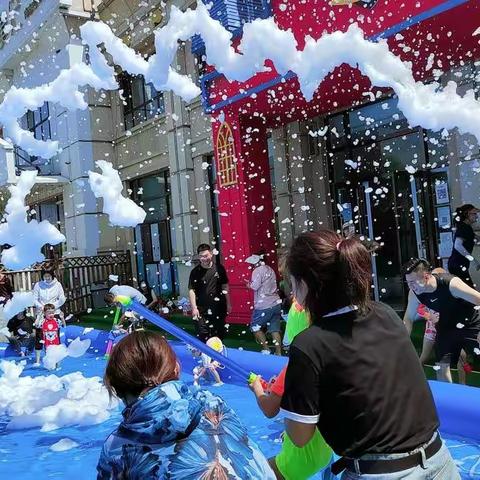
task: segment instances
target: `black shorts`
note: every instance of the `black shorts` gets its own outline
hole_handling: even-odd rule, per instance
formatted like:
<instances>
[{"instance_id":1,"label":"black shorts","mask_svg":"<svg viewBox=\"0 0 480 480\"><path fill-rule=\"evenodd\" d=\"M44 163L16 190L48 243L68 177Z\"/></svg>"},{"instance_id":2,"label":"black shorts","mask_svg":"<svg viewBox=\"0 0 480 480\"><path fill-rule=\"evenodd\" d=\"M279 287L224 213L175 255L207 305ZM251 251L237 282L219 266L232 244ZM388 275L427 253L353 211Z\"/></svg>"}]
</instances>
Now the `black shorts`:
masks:
<instances>
[{"instance_id":1,"label":"black shorts","mask_svg":"<svg viewBox=\"0 0 480 480\"><path fill-rule=\"evenodd\" d=\"M457 328L453 330L448 330L444 332L438 332L435 345L437 362L442 363L450 363L451 368L456 368L462 348L468 354L474 354L474 349L480 349L478 338L480 331L480 327L473 329L461 329Z\"/></svg>"},{"instance_id":2,"label":"black shorts","mask_svg":"<svg viewBox=\"0 0 480 480\"><path fill-rule=\"evenodd\" d=\"M209 309L203 310L200 310L200 318L194 320L195 326L196 336L205 343L210 338L216 336L222 340L224 339L225 333L225 320L227 315L226 311Z\"/></svg>"},{"instance_id":3,"label":"black shorts","mask_svg":"<svg viewBox=\"0 0 480 480\"><path fill-rule=\"evenodd\" d=\"M41 328L35 328L35 344L34 346L35 350L42 350L44 346L43 339L43 332Z\"/></svg>"}]
</instances>

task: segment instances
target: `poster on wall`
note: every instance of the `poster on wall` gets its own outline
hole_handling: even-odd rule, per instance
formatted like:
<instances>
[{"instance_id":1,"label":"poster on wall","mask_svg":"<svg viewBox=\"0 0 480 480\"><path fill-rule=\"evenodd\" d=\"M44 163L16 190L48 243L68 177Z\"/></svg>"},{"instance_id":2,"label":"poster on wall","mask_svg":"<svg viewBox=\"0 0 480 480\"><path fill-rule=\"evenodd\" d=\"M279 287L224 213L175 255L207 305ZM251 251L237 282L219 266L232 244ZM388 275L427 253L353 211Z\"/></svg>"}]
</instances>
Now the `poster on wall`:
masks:
<instances>
[{"instance_id":1,"label":"poster on wall","mask_svg":"<svg viewBox=\"0 0 480 480\"><path fill-rule=\"evenodd\" d=\"M449 203L449 199L448 184L445 182L437 182L435 185L435 189L436 203L438 204L442 204Z\"/></svg>"},{"instance_id":2,"label":"poster on wall","mask_svg":"<svg viewBox=\"0 0 480 480\"><path fill-rule=\"evenodd\" d=\"M453 247L453 236L452 232L441 232L440 235L439 252L439 256L442 258L446 258L450 257Z\"/></svg>"},{"instance_id":3,"label":"poster on wall","mask_svg":"<svg viewBox=\"0 0 480 480\"><path fill-rule=\"evenodd\" d=\"M450 229L452 225L451 224L451 214L450 207L448 206L444 206L442 207L437 207L437 218L438 224L441 229Z\"/></svg>"}]
</instances>

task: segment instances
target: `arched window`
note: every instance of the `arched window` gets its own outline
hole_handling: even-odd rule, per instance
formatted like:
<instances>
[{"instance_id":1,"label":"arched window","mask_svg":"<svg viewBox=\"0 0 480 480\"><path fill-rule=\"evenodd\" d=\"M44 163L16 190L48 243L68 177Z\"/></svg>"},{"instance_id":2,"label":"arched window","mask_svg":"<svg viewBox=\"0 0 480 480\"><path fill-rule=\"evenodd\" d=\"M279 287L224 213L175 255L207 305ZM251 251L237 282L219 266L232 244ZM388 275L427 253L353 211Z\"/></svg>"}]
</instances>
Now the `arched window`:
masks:
<instances>
[{"instance_id":1,"label":"arched window","mask_svg":"<svg viewBox=\"0 0 480 480\"><path fill-rule=\"evenodd\" d=\"M225 121L221 126L218 132L216 146L218 169L218 177L220 186L224 187L236 184L237 182L237 161L235 154L234 140L230 126Z\"/></svg>"}]
</instances>

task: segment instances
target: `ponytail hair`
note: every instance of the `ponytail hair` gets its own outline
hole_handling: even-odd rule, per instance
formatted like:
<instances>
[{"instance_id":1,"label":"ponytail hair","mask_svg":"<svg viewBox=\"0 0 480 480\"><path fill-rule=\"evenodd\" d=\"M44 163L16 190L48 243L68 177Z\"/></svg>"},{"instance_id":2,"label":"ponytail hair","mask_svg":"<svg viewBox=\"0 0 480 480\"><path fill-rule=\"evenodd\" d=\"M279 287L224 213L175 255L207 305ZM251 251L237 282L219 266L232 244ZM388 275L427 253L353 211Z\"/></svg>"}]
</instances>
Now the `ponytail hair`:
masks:
<instances>
[{"instance_id":1,"label":"ponytail hair","mask_svg":"<svg viewBox=\"0 0 480 480\"><path fill-rule=\"evenodd\" d=\"M314 319L346 306L355 305L361 311L365 311L370 303L370 294L372 278L370 254L365 246L356 238L344 238L330 230L324 230L317 232L303 233L296 238L290 250L287 260L288 272L298 281L304 281L309 290L304 305Z\"/></svg>"}]
</instances>

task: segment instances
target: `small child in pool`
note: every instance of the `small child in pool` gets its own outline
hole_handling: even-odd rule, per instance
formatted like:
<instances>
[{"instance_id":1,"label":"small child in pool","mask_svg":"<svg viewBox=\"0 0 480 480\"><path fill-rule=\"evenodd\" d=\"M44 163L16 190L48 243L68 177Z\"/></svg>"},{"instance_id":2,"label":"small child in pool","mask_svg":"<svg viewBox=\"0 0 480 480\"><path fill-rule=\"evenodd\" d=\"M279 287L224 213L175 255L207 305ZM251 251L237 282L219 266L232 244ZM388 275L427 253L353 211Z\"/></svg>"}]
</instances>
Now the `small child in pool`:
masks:
<instances>
[{"instance_id":1,"label":"small child in pool","mask_svg":"<svg viewBox=\"0 0 480 480\"><path fill-rule=\"evenodd\" d=\"M212 375L215 381L214 386L221 386L223 383L217 370L222 367L219 362L215 361L209 356L194 348L191 347L192 355L200 358L199 363L200 364L193 369L194 379L194 385L198 387L200 378L205 377L209 374ZM225 348L221 340L217 337L212 337L206 342L206 345L224 355Z\"/></svg>"},{"instance_id":2,"label":"small child in pool","mask_svg":"<svg viewBox=\"0 0 480 480\"><path fill-rule=\"evenodd\" d=\"M332 459L333 451L327 444L317 429L311 440L303 448L296 447L284 431L282 448L279 454L274 458L268 460L278 479L293 480L306 480L328 466ZM251 387L256 397L259 407L268 418L274 418L279 412L282 398L287 367L286 365L275 379L274 384L271 380L266 393L259 377L252 383ZM286 335L291 343L297 334L309 327L310 323L308 315L302 307L294 300L288 314ZM330 472L326 472L330 478L334 478Z\"/></svg>"}]
</instances>

